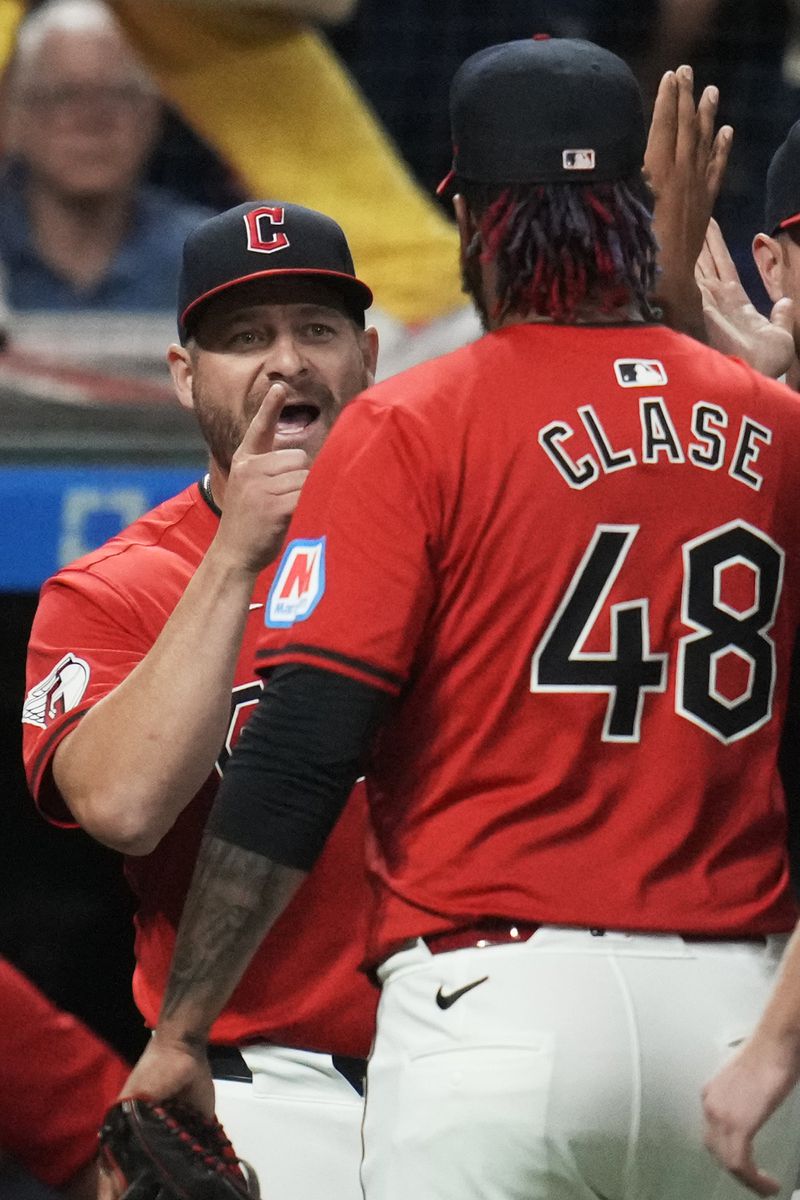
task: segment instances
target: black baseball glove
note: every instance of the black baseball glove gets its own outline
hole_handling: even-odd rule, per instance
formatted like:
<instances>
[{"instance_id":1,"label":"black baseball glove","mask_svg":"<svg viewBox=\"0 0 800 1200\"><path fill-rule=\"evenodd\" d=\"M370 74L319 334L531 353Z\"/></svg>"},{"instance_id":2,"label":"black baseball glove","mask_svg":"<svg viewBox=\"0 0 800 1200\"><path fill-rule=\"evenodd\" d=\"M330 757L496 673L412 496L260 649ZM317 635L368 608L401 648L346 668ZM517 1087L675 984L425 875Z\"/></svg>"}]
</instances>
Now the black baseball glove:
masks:
<instances>
[{"instance_id":1,"label":"black baseball glove","mask_svg":"<svg viewBox=\"0 0 800 1200\"><path fill-rule=\"evenodd\" d=\"M219 1122L207 1120L193 1108L173 1102L156 1104L144 1099L122 1099L109 1109L99 1133L101 1168L110 1175L120 1192L121 1200L258 1200L259 1188L255 1172L237 1157Z\"/></svg>"}]
</instances>

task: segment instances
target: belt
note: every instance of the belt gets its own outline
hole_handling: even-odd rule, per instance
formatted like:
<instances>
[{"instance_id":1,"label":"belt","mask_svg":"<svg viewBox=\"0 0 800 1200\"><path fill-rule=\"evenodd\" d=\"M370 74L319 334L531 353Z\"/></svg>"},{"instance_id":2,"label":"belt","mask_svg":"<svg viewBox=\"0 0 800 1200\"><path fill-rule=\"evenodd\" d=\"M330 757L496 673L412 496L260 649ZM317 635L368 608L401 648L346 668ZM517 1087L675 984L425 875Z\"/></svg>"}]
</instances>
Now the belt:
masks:
<instances>
[{"instance_id":1,"label":"belt","mask_svg":"<svg viewBox=\"0 0 800 1200\"><path fill-rule=\"evenodd\" d=\"M541 923L487 919L483 919L475 925L426 935L421 939L433 956L466 948L482 948L494 945L521 943L529 940L540 927ZM698 934L678 934L686 943L711 942L745 942L765 947L767 940L765 936ZM604 937L606 929L592 928L587 931L594 937Z\"/></svg>"},{"instance_id":2,"label":"belt","mask_svg":"<svg viewBox=\"0 0 800 1200\"><path fill-rule=\"evenodd\" d=\"M237 1045L212 1044L207 1047L207 1055L213 1078L219 1080L252 1083L253 1075ZM331 1061L335 1069L342 1075L358 1094L363 1096L367 1063L365 1059L341 1055L331 1055Z\"/></svg>"},{"instance_id":3,"label":"belt","mask_svg":"<svg viewBox=\"0 0 800 1200\"><path fill-rule=\"evenodd\" d=\"M514 943L527 941L540 927L540 923L516 922L488 919L484 919L475 925L426 935L422 939L432 955L434 955L466 948L481 948L492 945Z\"/></svg>"},{"instance_id":4,"label":"belt","mask_svg":"<svg viewBox=\"0 0 800 1200\"><path fill-rule=\"evenodd\" d=\"M216 1079L243 1082L252 1082L252 1073L238 1047L234 1045L213 1044L208 1046L207 1055L212 1075Z\"/></svg>"}]
</instances>

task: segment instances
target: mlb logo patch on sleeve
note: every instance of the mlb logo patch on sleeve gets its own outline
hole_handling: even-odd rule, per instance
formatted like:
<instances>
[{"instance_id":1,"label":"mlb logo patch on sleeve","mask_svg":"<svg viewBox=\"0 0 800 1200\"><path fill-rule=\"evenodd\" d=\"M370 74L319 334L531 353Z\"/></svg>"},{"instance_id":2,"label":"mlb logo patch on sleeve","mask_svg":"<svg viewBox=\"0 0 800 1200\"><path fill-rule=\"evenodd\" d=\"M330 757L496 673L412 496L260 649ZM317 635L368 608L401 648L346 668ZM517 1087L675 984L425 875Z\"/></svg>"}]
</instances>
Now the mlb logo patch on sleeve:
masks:
<instances>
[{"instance_id":1,"label":"mlb logo patch on sleeve","mask_svg":"<svg viewBox=\"0 0 800 1200\"><path fill-rule=\"evenodd\" d=\"M265 626L272 628L284 628L306 619L314 610L324 594L325 588L325 537L315 540L294 540L287 547L269 593L265 610Z\"/></svg>"}]
</instances>

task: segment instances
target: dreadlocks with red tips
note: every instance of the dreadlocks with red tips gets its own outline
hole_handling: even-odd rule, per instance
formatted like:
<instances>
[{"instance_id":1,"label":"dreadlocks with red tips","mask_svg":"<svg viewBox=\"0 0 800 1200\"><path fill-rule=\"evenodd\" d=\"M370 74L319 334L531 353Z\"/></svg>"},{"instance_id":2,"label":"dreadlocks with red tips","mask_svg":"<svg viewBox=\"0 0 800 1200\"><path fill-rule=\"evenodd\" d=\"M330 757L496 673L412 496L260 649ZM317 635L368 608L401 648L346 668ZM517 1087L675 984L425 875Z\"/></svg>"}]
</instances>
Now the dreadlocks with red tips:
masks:
<instances>
[{"instance_id":1,"label":"dreadlocks with red tips","mask_svg":"<svg viewBox=\"0 0 800 1200\"><path fill-rule=\"evenodd\" d=\"M643 199L645 189L641 178L605 183L489 186L461 180L458 187L471 212L478 230L468 249L464 283L488 325L500 323L508 314L533 314L556 322L573 323L588 305L605 314L631 304L645 320L654 317L648 298L655 282L657 246L651 229L651 215ZM495 264L496 303L490 314L486 309L477 275L477 261Z\"/></svg>"}]
</instances>

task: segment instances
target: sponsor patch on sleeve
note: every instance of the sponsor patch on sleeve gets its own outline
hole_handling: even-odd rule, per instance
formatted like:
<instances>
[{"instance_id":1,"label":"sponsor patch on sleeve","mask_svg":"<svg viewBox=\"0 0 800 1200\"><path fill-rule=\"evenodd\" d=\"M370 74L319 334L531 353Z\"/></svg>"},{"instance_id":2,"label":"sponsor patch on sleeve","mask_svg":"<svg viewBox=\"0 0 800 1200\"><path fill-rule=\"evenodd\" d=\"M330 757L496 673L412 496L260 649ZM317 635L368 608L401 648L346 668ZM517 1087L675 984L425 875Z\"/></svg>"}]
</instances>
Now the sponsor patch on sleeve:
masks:
<instances>
[{"instance_id":1,"label":"sponsor patch on sleeve","mask_svg":"<svg viewBox=\"0 0 800 1200\"><path fill-rule=\"evenodd\" d=\"M324 595L325 587L325 537L315 540L294 540L287 546L270 590L265 608L265 626L272 628L285 628L305 619L312 613Z\"/></svg>"},{"instance_id":2,"label":"sponsor patch on sleeve","mask_svg":"<svg viewBox=\"0 0 800 1200\"><path fill-rule=\"evenodd\" d=\"M45 729L56 718L76 707L84 695L90 679L90 669L86 661L68 652L44 679L30 689L23 706L22 722Z\"/></svg>"}]
</instances>

